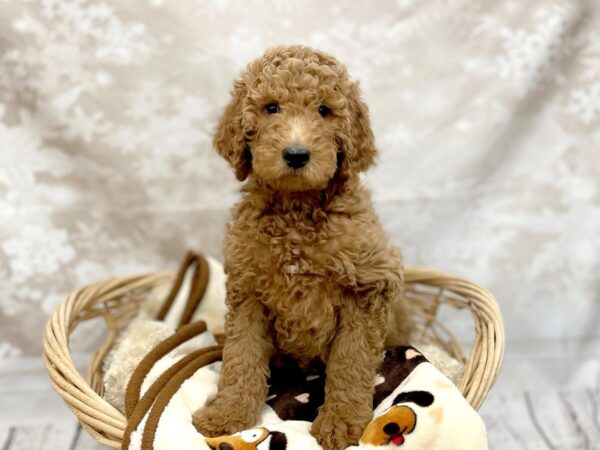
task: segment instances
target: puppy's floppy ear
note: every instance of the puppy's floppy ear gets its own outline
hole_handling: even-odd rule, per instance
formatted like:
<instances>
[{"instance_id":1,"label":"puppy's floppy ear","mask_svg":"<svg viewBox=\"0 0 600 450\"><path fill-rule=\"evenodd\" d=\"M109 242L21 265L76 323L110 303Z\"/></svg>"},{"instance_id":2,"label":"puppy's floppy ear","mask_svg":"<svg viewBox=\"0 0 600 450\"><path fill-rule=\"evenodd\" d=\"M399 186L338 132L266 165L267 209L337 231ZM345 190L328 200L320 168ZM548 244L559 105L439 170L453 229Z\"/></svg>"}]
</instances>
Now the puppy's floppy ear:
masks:
<instances>
[{"instance_id":1,"label":"puppy's floppy ear","mask_svg":"<svg viewBox=\"0 0 600 450\"><path fill-rule=\"evenodd\" d=\"M344 146L344 153L342 165L342 171L349 175L367 170L374 162L376 151L373 132L372 131L369 116L368 107L361 97L359 88L357 83L353 83L350 88L350 92L348 96L348 106L350 115L349 134L347 141Z\"/></svg>"},{"instance_id":2,"label":"puppy's floppy ear","mask_svg":"<svg viewBox=\"0 0 600 450\"><path fill-rule=\"evenodd\" d=\"M235 171L236 176L241 182L247 177L251 170L251 153L246 141L242 123L243 105L244 98L246 94L246 88L244 82L239 80L234 83L234 88L232 92L232 99L220 119L213 142L218 153L231 164Z\"/></svg>"}]
</instances>

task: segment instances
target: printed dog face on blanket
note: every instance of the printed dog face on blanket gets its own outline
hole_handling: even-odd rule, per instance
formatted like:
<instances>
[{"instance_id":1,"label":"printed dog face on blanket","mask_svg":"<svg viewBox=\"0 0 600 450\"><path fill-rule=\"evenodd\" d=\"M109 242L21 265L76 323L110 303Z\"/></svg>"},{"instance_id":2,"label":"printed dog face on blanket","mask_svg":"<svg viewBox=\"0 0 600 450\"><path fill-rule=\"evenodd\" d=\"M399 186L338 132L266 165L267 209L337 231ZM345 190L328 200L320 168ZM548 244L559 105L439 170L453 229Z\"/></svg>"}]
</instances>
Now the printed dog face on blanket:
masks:
<instances>
[{"instance_id":1,"label":"printed dog face on blanket","mask_svg":"<svg viewBox=\"0 0 600 450\"><path fill-rule=\"evenodd\" d=\"M252 428L232 435L213 438L206 438L206 442L209 447L214 450L285 450L287 447L287 439L284 433L274 431L272 432L263 427Z\"/></svg>"},{"instance_id":2,"label":"printed dog face on blanket","mask_svg":"<svg viewBox=\"0 0 600 450\"><path fill-rule=\"evenodd\" d=\"M404 444L405 436L413 432L417 424L417 415L412 408L400 403L411 402L423 407L430 406L435 399L431 393L424 391L412 391L410 392L400 393L394 400L392 406L384 413L372 421L366 428L360 440L361 443L377 446L389 445L396 446L400 446Z\"/></svg>"},{"instance_id":3,"label":"printed dog face on blanket","mask_svg":"<svg viewBox=\"0 0 600 450\"><path fill-rule=\"evenodd\" d=\"M361 439L361 442L377 446L384 445L390 445L399 446L404 443L404 436L412 432L416 426L417 418L416 414L410 407L404 406L391 407L388 412L372 421L365 430Z\"/></svg>"}]
</instances>

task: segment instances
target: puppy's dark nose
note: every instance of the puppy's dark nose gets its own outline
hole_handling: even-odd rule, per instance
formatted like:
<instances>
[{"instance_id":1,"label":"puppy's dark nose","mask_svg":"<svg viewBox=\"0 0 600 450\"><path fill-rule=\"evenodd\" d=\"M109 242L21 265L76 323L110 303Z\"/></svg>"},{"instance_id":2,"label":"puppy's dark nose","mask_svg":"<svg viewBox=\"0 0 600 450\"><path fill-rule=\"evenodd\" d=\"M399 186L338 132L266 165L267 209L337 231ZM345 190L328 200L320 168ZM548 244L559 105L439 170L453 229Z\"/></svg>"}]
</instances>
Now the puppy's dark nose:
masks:
<instances>
[{"instance_id":1,"label":"puppy's dark nose","mask_svg":"<svg viewBox=\"0 0 600 450\"><path fill-rule=\"evenodd\" d=\"M292 147L285 148L282 153L284 159L289 167L296 169L302 168L309 162L310 156L310 152L308 149L298 146L290 146Z\"/></svg>"}]
</instances>

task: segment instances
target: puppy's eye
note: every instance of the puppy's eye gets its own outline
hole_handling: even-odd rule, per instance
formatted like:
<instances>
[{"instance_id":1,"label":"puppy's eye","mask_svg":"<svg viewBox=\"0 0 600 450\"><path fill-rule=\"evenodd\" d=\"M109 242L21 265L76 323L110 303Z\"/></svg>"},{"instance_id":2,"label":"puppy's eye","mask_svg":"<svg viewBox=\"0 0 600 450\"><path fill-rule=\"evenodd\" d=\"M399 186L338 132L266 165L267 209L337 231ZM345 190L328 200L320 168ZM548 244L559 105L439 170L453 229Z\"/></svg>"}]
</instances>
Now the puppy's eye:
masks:
<instances>
[{"instance_id":1,"label":"puppy's eye","mask_svg":"<svg viewBox=\"0 0 600 450\"><path fill-rule=\"evenodd\" d=\"M331 110L328 106L324 105L320 105L318 109L319 114L323 117L326 117L330 115L331 114Z\"/></svg>"},{"instance_id":2,"label":"puppy's eye","mask_svg":"<svg viewBox=\"0 0 600 450\"><path fill-rule=\"evenodd\" d=\"M276 103L270 103L265 106L265 110L267 113L268 114L275 114L280 112L280 108L278 104Z\"/></svg>"}]
</instances>

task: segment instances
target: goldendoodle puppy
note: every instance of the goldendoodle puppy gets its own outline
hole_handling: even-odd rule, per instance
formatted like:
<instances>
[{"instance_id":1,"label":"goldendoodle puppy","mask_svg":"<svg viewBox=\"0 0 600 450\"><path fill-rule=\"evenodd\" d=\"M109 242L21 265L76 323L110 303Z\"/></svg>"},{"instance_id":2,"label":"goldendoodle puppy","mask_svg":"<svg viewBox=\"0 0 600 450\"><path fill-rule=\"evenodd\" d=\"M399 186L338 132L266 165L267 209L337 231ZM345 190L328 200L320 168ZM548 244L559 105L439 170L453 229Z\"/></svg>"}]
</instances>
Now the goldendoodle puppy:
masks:
<instances>
[{"instance_id":1,"label":"goldendoodle puppy","mask_svg":"<svg viewBox=\"0 0 600 450\"><path fill-rule=\"evenodd\" d=\"M400 298L402 269L399 253L391 246L373 210L368 193L361 185L358 175L373 164L376 151L366 106L361 99L357 83L351 80L344 66L330 55L302 46L282 46L268 50L264 56L251 63L234 85L233 98L220 121L214 141L217 151L232 165L239 181L246 180L241 201L234 209L225 240L225 269L228 275L227 294L226 338L218 394L212 403L194 414L194 424L204 434L210 436L233 433L254 425L267 393L270 359L276 352L291 355L303 366L317 360L326 364L326 386L325 399L311 432L326 450L342 449L357 441L372 415L372 394L376 371L382 359L385 335L392 303Z\"/></svg>"}]
</instances>

